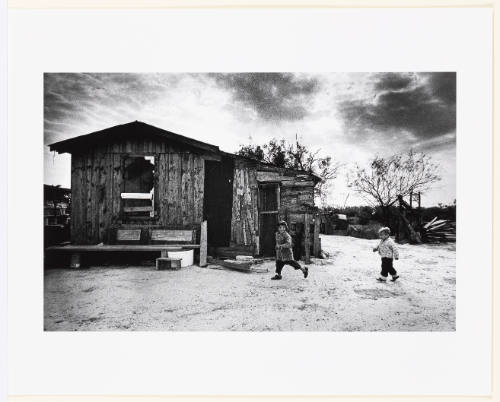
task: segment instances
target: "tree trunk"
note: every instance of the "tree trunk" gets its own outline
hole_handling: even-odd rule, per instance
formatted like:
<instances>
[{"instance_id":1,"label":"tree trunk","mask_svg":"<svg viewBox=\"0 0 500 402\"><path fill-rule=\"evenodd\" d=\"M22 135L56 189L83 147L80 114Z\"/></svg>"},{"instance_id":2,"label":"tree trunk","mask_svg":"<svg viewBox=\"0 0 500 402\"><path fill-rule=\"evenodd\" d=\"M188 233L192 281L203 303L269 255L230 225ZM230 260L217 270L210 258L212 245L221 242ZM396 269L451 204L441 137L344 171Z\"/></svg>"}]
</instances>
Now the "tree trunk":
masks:
<instances>
[{"instance_id":1,"label":"tree trunk","mask_svg":"<svg viewBox=\"0 0 500 402\"><path fill-rule=\"evenodd\" d=\"M385 226L390 227L390 207L388 206L382 205L381 207L382 211L383 223Z\"/></svg>"}]
</instances>

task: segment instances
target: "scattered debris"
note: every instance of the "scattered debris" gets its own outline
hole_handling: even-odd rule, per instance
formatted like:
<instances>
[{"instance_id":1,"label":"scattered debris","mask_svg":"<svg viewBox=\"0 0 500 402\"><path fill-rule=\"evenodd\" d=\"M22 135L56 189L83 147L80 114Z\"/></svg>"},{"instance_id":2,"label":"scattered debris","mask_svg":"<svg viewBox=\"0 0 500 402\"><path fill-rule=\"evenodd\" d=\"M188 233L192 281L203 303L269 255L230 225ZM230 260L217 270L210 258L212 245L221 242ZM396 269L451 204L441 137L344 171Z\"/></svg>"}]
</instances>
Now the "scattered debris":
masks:
<instances>
[{"instance_id":1,"label":"scattered debris","mask_svg":"<svg viewBox=\"0 0 500 402\"><path fill-rule=\"evenodd\" d=\"M327 265L332 263L332 261L329 261L325 259L315 258L311 257L311 263L317 265Z\"/></svg>"},{"instance_id":2,"label":"scattered debris","mask_svg":"<svg viewBox=\"0 0 500 402\"><path fill-rule=\"evenodd\" d=\"M248 259L244 259L227 259L222 261L222 266L229 269L241 271L252 272L268 272L268 269L260 269L253 266L263 263L264 259L253 259L255 258Z\"/></svg>"},{"instance_id":3,"label":"scattered debris","mask_svg":"<svg viewBox=\"0 0 500 402\"><path fill-rule=\"evenodd\" d=\"M320 253L319 258L322 259L328 259L330 257L329 253L323 250L321 250Z\"/></svg>"},{"instance_id":4,"label":"scattered debris","mask_svg":"<svg viewBox=\"0 0 500 402\"><path fill-rule=\"evenodd\" d=\"M383 226L379 223L374 222L364 225L359 225L349 224L347 231L347 235L353 237L367 239L378 239L379 237L378 230Z\"/></svg>"},{"instance_id":5,"label":"scattered debris","mask_svg":"<svg viewBox=\"0 0 500 402\"><path fill-rule=\"evenodd\" d=\"M245 255L237 255L235 258L236 260L241 261L252 261L255 259L251 256Z\"/></svg>"},{"instance_id":6,"label":"scattered debris","mask_svg":"<svg viewBox=\"0 0 500 402\"><path fill-rule=\"evenodd\" d=\"M236 259L219 259L211 257L209 260L209 265L205 268L223 270L225 269L234 270L242 272L257 273L265 273L270 271L266 268L257 267L264 262L265 259L261 258L255 258L247 256L236 256Z\"/></svg>"},{"instance_id":7,"label":"scattered debris","mask_svg":"<svg viewBox=\"0 0 500 402\"><path fill-rule=\"evenodd\" d=\"M223 260L222 264L224 267L239 270L243 270L248 271L253 263L251 261L247 261L237 260L227 259L229 260Z\"/></svg>"}]
</instances>

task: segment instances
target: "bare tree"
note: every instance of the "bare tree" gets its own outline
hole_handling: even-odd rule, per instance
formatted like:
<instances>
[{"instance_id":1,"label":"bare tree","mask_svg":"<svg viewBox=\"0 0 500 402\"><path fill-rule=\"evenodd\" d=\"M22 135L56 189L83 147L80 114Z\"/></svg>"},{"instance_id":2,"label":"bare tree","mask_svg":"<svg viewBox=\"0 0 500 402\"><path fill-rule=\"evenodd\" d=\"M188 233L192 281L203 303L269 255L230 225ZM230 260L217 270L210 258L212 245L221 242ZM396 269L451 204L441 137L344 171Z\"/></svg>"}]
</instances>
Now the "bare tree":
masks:
<instances>
[{"instance_id":1,"label":"bare tree","mask_svg":"<svg viewBox=\"0 0 500 402\"><path fill-rule=\"evenodd\" d=\"M386 215L389 209L398 199L399 194L404 197L416 192L426 192L433 184L441 179L438 173L439 166L432 162L432 158L424 153L416 153L411 150L408 153L394 155L386 158L376 157L371 161L370 168L362 168L357 165L354 171L348 179L348 186L352 188L364 197L367 202L374 206L380 206Z\"/></svg>"}]
</instances>

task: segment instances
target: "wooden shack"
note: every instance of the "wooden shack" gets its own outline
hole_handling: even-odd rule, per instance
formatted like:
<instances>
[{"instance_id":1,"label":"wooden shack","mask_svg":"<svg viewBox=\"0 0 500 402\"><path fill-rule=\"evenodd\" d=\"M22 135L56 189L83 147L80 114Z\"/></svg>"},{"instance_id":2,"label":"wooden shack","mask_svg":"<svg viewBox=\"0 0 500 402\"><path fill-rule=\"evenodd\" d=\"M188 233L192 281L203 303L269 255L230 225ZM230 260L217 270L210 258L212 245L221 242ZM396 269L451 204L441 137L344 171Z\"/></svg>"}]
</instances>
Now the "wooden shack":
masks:
<instances>
[{"instance_id":1,"label":"wooden shack","mask_svg":"<svg viewBox=\"0 0 500 402\"><path fill-rule=\"evenodd\" d=\"M218 147L158 128L141 122L135 121L55 143L49 146L51 151L71 153L71 185L72 197L71 220L71 240L73 244L88 245L113 242L116 229L124 227L188 229L199 228L201 221L207 221L208 248L211 254L226 253L270 256L274 255L274 235L278 221L282 219L287 221L297 241L295 246L300 253L308 257L310 252L319 255L319 221L314 203L314 188L320 179L311 173L282 168L221 151Z\"/></svg>"}]
</instances>

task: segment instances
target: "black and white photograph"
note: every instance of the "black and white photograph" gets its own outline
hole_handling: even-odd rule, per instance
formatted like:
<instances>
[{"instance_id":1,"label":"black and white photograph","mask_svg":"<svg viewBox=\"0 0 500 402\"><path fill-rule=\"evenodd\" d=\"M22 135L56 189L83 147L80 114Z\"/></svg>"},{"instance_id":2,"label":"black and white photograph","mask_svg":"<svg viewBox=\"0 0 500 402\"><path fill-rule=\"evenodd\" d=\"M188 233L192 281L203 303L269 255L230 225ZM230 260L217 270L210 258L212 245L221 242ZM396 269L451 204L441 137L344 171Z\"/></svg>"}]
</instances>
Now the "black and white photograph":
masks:
<instances>
[{"instance_id":1,"label":"black and white photograph","mask_svg":"<svg viewBox=\"0 0 500 402\"><path fill-rule=\"evenodd\" d=\"M43 78L44 236L43 331L407 331L456 331L456 97L457 75L455 71L382 72L96 73L44 73Z\"/></svg>"},{"instance_id":2,"label":"black and white photograph","mask_svg":"<svg viewBox=\"0 0 500 402\"><path fill-rule=\"evenodd\" d=\"M335 7L316 5L268 7L209 6L183 5L161 8L162 0L116 9L106 0L76 8L21 8L9 11L7 176L8 180L7 281L9 393L20 400L40 395L58 400L94 398L171 399L349 398L360 399L469 398L474 401L493 395L495 360L495 293L498 283L493 276L494 182L493 63L493 9L487 6Z\"/></svg>"}]
</instances>

